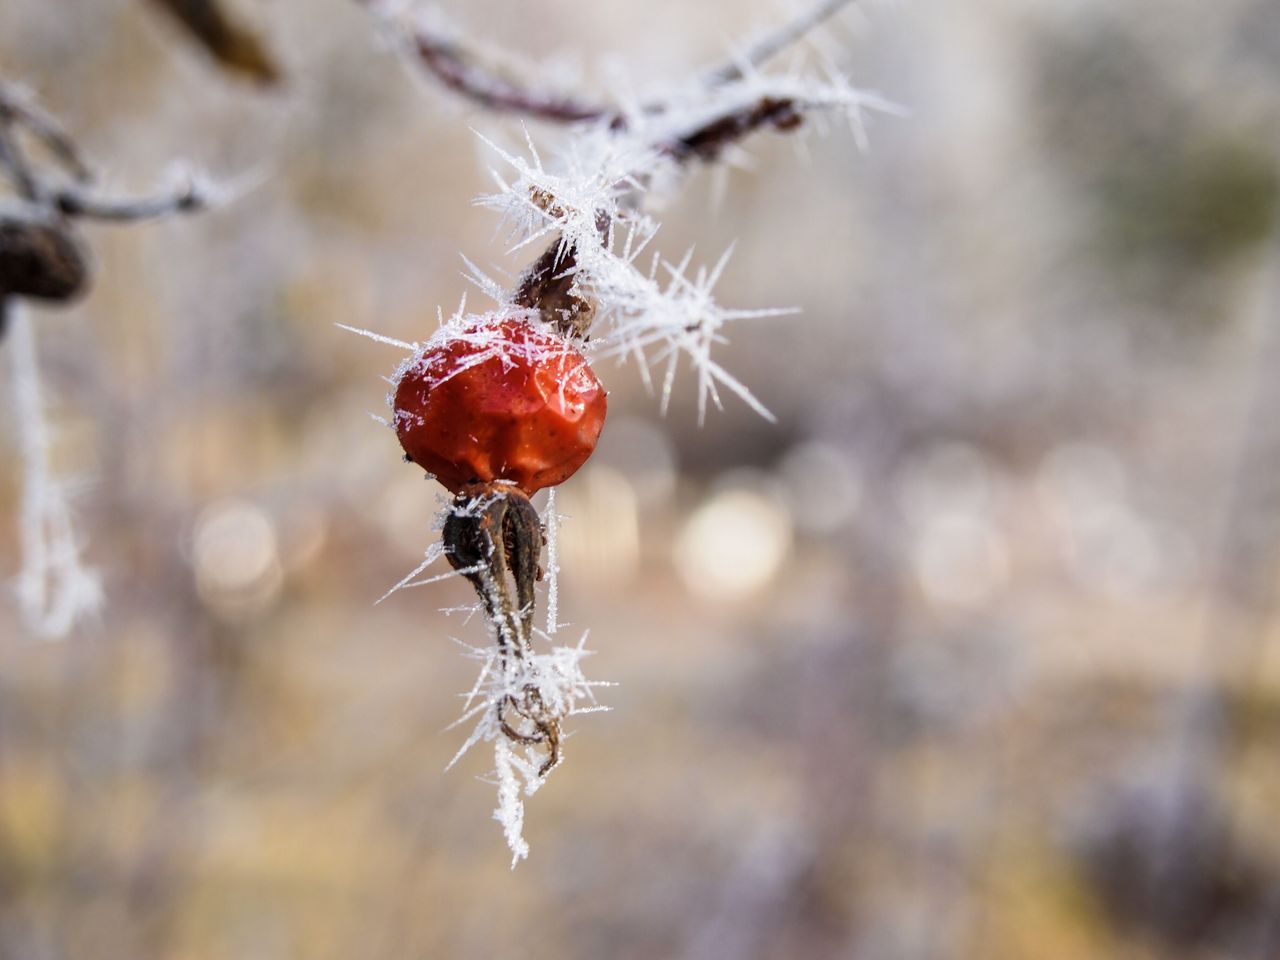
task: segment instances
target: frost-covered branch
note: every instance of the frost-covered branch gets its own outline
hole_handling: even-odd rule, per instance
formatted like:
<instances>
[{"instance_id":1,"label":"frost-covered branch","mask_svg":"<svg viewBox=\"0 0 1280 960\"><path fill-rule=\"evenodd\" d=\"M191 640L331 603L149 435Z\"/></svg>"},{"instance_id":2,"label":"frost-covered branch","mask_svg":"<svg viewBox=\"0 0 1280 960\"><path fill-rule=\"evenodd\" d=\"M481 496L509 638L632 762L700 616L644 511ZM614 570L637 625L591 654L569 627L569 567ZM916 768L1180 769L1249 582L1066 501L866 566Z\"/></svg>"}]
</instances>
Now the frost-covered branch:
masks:
<instances>
[{"instance_id":1,"label":"frost-covered branch","mask_svg":"<svg viewBox=\"0 0 1280 960\"><path fill-rule=\"evenodd\" d=\"M602 123L613 131L624 131L635 125L638 117L663 115L671 104L656 98L632 106L582 100L564 93L539 88L512 78L489 64L433 7L413 8L400 0L354 0L385 22L423 69L442 85L485 109L548 122L568 124ZM685 138L674 139L663 147L678 159L714 159L727 144L765 125L785 130L799 124L805 105L794 100L765 98L707 123L704 129L690 131ZM803 38L855 0L822 0L758 40L724 65L708 72L698 84L705 90L738 82L758 72L759 67Z\"/></svg>"},{"instance_id":2,"label":"frost-covered branch","mask_svg":"<svg viewBox=\"0 0 1280 960\"><path fill-rule=\"evenodd\" d=\"M384 0L354 0L390 25L419 64L442 85L486 109L559 123L574 123L599 119L613 114L612 107L578 101L565 94L536 89L516 81L481 62L482 58L441 19L428 11L410 15L402 11L403 3L389 3Z\"/></svg>"},{"instance_id":3,"label":"frost-covered branch","mask_svg":"<svg viewBox=\"0 0 1280 960\"><path fill-rule=\"evenodd\" d=\"M0 297L21 296L63 303L82 293L88 283L89 257L73 220L86 219L125 223L199 211L225 199L228 191L220 190L205 178L180 170L172 177L174 184L145 197L122 198L102 196L94 190L95 173L67 131L24 89L0 79L0 173L12 182L19 202L0 203ZM43 143L57 167L49 170L34 163L24 146L24 135Z\"/></svg>"},{"instance_id":4,"label":"frost-covered branch","mask_svg":"<svg viewBox=\"0 0 1280 960\"><path fill-rule=\"evenodd\" d=\"M218 193L200 179L185 175L178 186L138 200L105 198L92 191L93 172L67 131L24 90L0 80L0 173L10 181L18 198L0 203L0 336L8 335L13 418L22 468L20 532L22 562L15 587L23 619L31 633L46 637L64 637L83 616L99 607L101 595L98 579L84 567L66 492L50 463L50 433L45 418L33 324L22 302L25 298L65 304L85 291L90 282L88 252L73 221L80 219L130 222L204 209ZM24 136L44 145L53 164L36 165L25 149Z\"/></svg>"},{"instance_id":5,"label":"frost-covered branch","mask_svg":"<svg viewBox=\"0 0 1280 960\"><path fill-rule=\"evenodd\" d=\"M697 82L667 98L660 109L638 103L621 109L621 120L581 125L555 168L545 165L529 137L526 157L492 146L515 176L494 174L499 190L478 201L498 211L512 228L514 251L545 238L546 246L509 293L473 269L475 282L500 303L514 308L535 309L564 335L584 340L590 335L596 352L636 361L647 383L651 363L660 365L664 409L682 360L697 370L700 417L709 403L719 406L721 389L730 391L767 418L768 413L746 387L711 358L712 348L721 340L724 324L737 319L778 315L789 311L723 309L711 293L727 261L688 275L689 259L673 262L654 256L646 271L639 260L659 228L642 210L648 196L675 182L686 162L712 162L748 135L765 127L790 132L812 114L845 117L860 143L865 139L864 118L868 112L898 113L900 108L874 92L857 89L840 76L766 75L744 63L741 76L712 86Z\"/></svg>"},{"instance_id":6,"label":"frost-covered branch","mask_svg":"<svg viewBox=\"0 0 1280 960\"><path fill-rule=\"evenodd\" d=\"M43 109L26 89L0 79L0 171L10 179L21 198L33 206L63 217L129 222L198 211L207 207L220 198L220 191L205 178L180 169L174 177L175 183L148 197L114 198L99 195L91 189L97 175L74 140L57 119ZM22 134L29 135L44 145L65 176L58 176L33 164L22 144Z\"/></svg>"},{"instance_id":7,"label":"frost-covered branch","mask_svg":"<svg viewBox=\"0 0 1280 960\"><path fill-rule=\"evenodd\" d=\"M22 87L0 80L0 143L3 147L3 153L0 157L0 166L9 169L18 181L24 196L34 198L35 179L14 139L19 128L24 129L43 144L55 160L77 181L86 182L93 179L93 172L74 141L58 120L40 106L31 93Z\"/></svg>"},{"instance_id":8,"label":"frost-covered branch","mask_svg":"<svg viewBox=\"0 0 1280 960\"><path fill-rule=\"evenodd\" d=\"M218 191L199 177L180 173L174 186L165 188L151 196L127 198L99 197L77 187L63 187L53 194L52 203L60 213L66 216L124 223L164 218L172 215L196 212L207 208L213 204Z\"/></svg>"},{"instance_id":9,"label":"frost-covered branch","mask_svg":"<svg viewBox=\"0 0 1280 960\"><path fill-rule=\"evenodd\" d=\"M22 565L14 585L23 621L32 634L51 639L65 636L79 620L97 610L102 599L98 576L82 564L80 541L75 533L66 488L53 472L50 460L51 437L46 421L33 324L17 300L0 301L0 312L10 313L9 357L11 401L22 473L22 487L19 525Z\"/></svg>"}]
</instances>

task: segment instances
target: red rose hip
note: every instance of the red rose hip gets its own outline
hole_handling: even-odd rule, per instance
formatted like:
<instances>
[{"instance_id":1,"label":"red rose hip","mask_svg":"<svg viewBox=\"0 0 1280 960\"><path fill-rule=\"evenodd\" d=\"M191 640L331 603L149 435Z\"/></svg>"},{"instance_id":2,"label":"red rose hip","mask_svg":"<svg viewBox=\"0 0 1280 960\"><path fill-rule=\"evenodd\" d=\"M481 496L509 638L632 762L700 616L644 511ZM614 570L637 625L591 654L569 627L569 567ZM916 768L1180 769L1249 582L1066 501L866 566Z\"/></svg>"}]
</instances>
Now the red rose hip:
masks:
<instances>
[{"instance_id":1,"label":"red rose hip","mask_svg":"<svg viewBox=\"0 0 1280 960\"><path fill-rule=\"evenodd\" d=\"M595 447L607 410L606 393L583 355L562 337L519 316L488 315L441 329L401 370L393 392L394 426L407 456L456 494L472 484L509 481L527 493L565 481L585 462Z\"/></svg>"}]
</instances>

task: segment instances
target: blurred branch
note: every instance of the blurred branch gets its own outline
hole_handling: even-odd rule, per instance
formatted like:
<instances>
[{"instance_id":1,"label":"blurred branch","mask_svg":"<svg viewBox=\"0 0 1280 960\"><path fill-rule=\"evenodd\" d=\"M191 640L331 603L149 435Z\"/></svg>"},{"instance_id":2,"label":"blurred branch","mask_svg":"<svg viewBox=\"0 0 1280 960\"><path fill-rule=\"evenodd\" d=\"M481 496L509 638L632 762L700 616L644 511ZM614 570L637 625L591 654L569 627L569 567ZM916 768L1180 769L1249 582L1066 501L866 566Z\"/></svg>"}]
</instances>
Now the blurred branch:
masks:
<instances>
[{"instance_id":1,"label":"blurred branch","mask_svg":"<svg viewBox=\"0 0 1280 960\"><path fill-rule=\"evenodd\" d=\"M421 66L444 86L483 107L499 112L507 112L556 123L575 123L616 116L616 110L610 105L579 102L565 95L526 87L498 74L495 70L480 65L477 54L419 21L403 29ZM380 0L354 0L379 17L385 17Z\"/></svg>"},{"instance_id":2,"label":"blurred branch","mask_svg":"<svg viewBox=\"0 0 1280 960\"><path fill-rule=\"evenodd\" d=\"M89 259L72 221L78 217L114 222L133 222L200 210L211 204L211 192L189 176L175 189L140 198L110 198L93 195L87 188L94 178L91 168L71 136L53 116L42 109L26 90L0 79L0 172L8 177L23 202L0 206L0 297L21 296L65 303L83 291L88 281ZM23 141L24 133L45 146L56 163L71 179L40 169L27 154Z\"/></svg>"},{"instance_id":3,"label":"blurred branch","mask_svg":"<svg viewBox=\"0 0 1280 960\"><path fill-rule=\"evenodd\" d=\"M580 101L566 95L522 85L481 64L479 55L420 20L403 28L420 65L445 87L487 109L557 123L605 121L616 131L628 127L627 113L616 105ZM768 124L784 130L799 123L798 104L765 98L733 115L717 118L663 149L677 159L714 159L724 145ZM708 87L720 86L742 80L749 68L758 66L792 45L854 0L825 0L764 37L731 62L710 72L704 80ZM378 16L385 17L382 0L354 0ZM643 106L641 114L661 113L667 107L659 102Z\"/></svg>"},{"instance_id":4,"label":"blurred branch","mask_svg":"<svg viewBox=\"0 0 1280 960\"><path fill-rule=\"evenodd\" d=\"M9 410L16 423L22 478L19 524L22 562L16 593L25 624L32 634L50 638L65 637L81 619L98 608L101 597L98 579L81 561L82 544L73 524L71 505L64 485L55 474L51 458L52 433L46 420L33 321L25 311L14 313L23 297L64 303L86 290L90 279L89 258L73 222L77 218L130 222L198 210L208 205L209 197L190 176L178 189L147 198L109 199L94 196L85 188L91 172L72 139L52 116L41 110L25 92L0 80L0 171L9 177L22 201L0 204L0 336L9 328L12 400ZM57 164L71 174L71 182L33 163L24 149L24 133L46 145Z\"/></svg>"},{"instance_id":5,"label":"blurred branch","mask_svg":"<svg viewBox=\"0 0 1280 960\"><path fill-rule=\"evenodd\" d=\"M276 84L281 78L281 72L273 56L258 35L227 12L222 0L151 0L164 7L221 66L228 70L239 73L262 85Z\"/></svg>"},{"instance_id":6,"label":"blurred branch","mask_svg":"<svg viewBox=\"0 0 1280 960\"><path fill-rule=\"evenodd\" d=\"M13 139L17 128L24 129L42 143L73 178L81 183L93 180L92 170L69 135L55 117L39 106L27 90L0 80L0 144L3 148L0 164L10 170L18 180L30 175L25 169L25 158Z\"/></svg>"},{"instance_id":7,"label":"blurred branch","mask_svg":"<svg viewBox=\"0 0 1280 960\"><path fill-rule=\"evenodd\" d=\"M62 189L55 194L53 202L59 212L67 216L125 223L159 218L202 210L210 205L210 198L198 185L195 179L189 178L176 188L149 197L137 198L107 198L95 197L75 189Z\"/></svg>"},{"instance_id":8,"label":"blurred branch","mask_svg":"<svg viewBox=\"0 0 1280 960\"><path fill-rule=\"evenodd\" d=\"M47 639L65 636L79 620L97 610L102 598L98 576L83 565L80 542L72 521L72 511L65 484L55 476L51 459L52 435L45 418L43 394L33 325L25 310L11 316L11 413L15 423L23 480L19 514L22 567L16 579L16 593L24 621L33 634ZM0 299L0 309L8 313L15 305Z\"/></svg>"},{"instance_id":9,"label":"blurred branch","mask_svg":"<svg viewBox=\"0 0 1280 960\"><path fill-rule=\"evenodd\" d=\"M812 8L777 28L752 45L740 56L707 74L706 83L711 86L721 85L742 79L748 69L758 67L800 40L806 35L856 0L822 0Z\"/></svg>"}]
</instances>

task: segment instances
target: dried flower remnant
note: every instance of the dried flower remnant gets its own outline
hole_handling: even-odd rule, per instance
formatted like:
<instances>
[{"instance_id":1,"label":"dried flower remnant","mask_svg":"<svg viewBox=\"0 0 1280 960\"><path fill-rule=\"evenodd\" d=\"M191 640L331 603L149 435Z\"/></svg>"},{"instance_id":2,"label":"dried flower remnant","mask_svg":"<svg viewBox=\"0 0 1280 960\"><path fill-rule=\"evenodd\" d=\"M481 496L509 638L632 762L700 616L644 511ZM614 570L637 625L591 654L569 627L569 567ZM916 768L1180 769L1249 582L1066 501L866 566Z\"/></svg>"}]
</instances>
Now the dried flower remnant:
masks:
<instances>
[{"instance_id":1,"label":"dried flower remnant","mask_svg":"<svg viewBox=\"0 0 1280 960\"><path fill-rule=\"evenodd\" d=\"M499 819L516 863L529 852L522 833L524 802L563 759L563 721L571 715L601 709L581 668L585 648L555 645L557 615L554 488L588 457L604 415L603 392L597 418L589 398L599 385L586 362L611 357L636 363L646 384L653 387L655 366L664 411L682 363L692 368L697 379L700 417L728 391L769 419L766 407L711 355L731 321L793 312L725 308L712 296L730 253L707 269L653 255L646 269L640 261L659 229L644 208L649 197L675 182L690 163L714 163L746 136L759 130L793 131L817 114L846 116L860 142L865 111L895 112L895 106L828 70L821 76L764 73L763 64L851 1L827 0L675 93L611 104L543 91L484 66L483 58L430 13L406 11L406 5L356 0L382 17L411 59L439 82L484 108L568 127L567 139L555 164L544 164L528 132L523 157L489 144L511 172L494 176L498 189L476 202L497 211L512 230L512 253L541 242L546 245L509 290L467 261L471 280L498 305L489 315L467 315L464 304L425 345L405 343L362 330L356 332L410 352L393 379L392 422L410 458L435 475L455 495L441 521L442 541L427 551L423 563L390 591L437 581L425 571L442 557L474 586L491 643L467 650L482 666L458 724L475 723L458 756L478 743L493 743ZM557 391L559 406L581 407L585 434L548 444L557 463L540 471L523 462L525 452L504 428L462 429L469 417L434 417L430 397L433 363L460 381L444 410L456 405L471 381L506 405L505 375L521 380L525 357L503 357L483 343L516 323L529 341L546 339L543 361L561 357ZM535 627L536 583L545 578L539 560L547 548L547 628ZM552 488L545 522L541 522L527 494L540 487Z\"/></svg>"}]
</instances>

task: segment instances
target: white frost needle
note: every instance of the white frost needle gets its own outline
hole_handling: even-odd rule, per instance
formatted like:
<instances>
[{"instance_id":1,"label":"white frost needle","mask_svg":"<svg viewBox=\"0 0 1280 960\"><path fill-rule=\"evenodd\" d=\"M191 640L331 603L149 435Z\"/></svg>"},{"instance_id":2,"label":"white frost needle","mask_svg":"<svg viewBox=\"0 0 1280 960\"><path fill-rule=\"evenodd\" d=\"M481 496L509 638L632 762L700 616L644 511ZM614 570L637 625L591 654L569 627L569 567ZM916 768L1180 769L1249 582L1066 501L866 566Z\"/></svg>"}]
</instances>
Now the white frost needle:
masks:
<instances>
[{"instance_id":1,"label":"white frost needle","mask_svg":"<svg viewBox=\"0 0 1280 960\"><path fill-rule=\"evenodd\" d=\"M354 327L343 323L336 323L335 326L347 331L377 342L396 347L403 350L414 351L418 348L418 344L404 341L386 336L366 329Z\"/></svg>"},{"instance_id":2,"label":"white frost needle","mask_svg":"<svg viewBox=\"0 0 1280 960\"><path fill-rule=\"evenodd\" d=\"M381 603L393 594L409 585L415 578L444 555L444 547L442 543L437 542L430 545L424 555L424 560L375 602L375 606Z\"/></svg>"}]
</instances>

